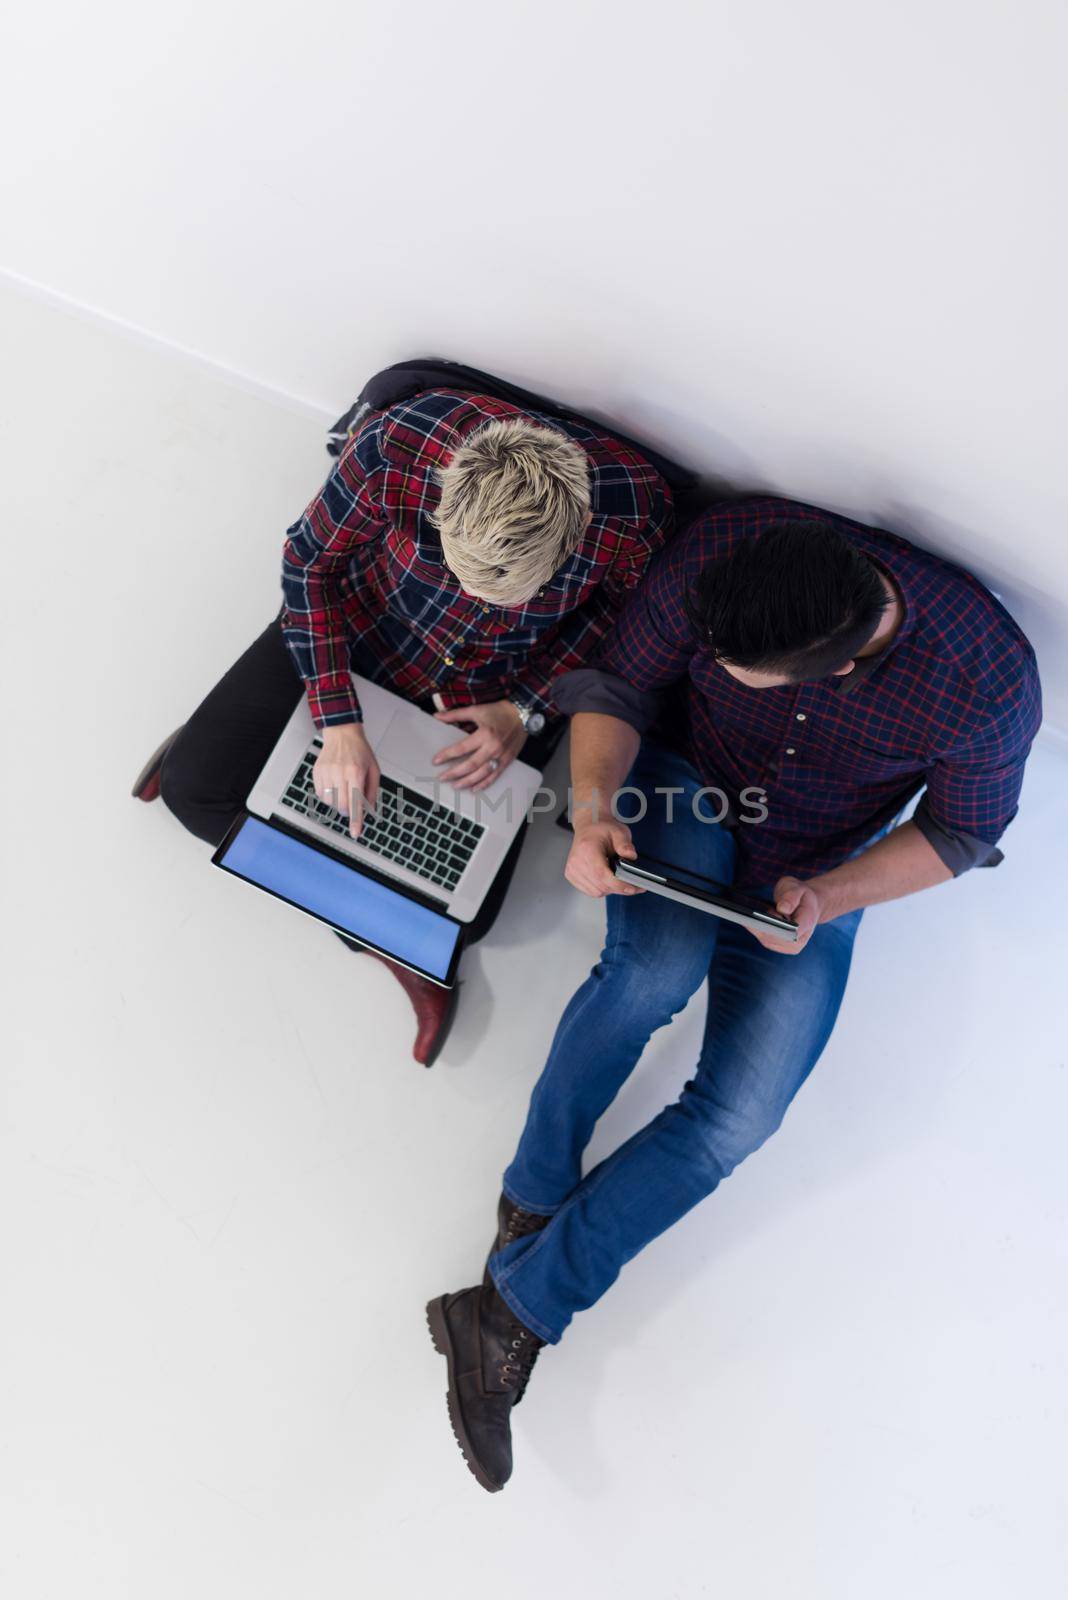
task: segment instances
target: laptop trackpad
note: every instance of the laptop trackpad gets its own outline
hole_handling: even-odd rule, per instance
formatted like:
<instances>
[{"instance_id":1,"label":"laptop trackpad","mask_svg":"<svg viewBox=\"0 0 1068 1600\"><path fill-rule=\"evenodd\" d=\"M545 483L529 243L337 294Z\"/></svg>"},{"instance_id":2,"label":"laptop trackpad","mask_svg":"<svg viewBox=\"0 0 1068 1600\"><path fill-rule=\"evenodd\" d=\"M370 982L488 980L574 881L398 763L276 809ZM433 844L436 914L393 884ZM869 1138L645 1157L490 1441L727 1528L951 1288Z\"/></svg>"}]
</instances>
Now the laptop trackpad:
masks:
<instances>
[{"instance_id":1,"label":"laptop trackpad","mask_svg":"<svg viewBox=\"0 0 1068 1600\"><path fill-rule=\"evenodd\" d=\"M462 729L448 724L435 722L431 717L415 715L401 711L394 714L384 734L375 743L375 753L383 770L391 772L398 769L426 782L446 777L447 766L434 766L432 758L435 753L464 737Z\"/></svg>"}]
</instances>

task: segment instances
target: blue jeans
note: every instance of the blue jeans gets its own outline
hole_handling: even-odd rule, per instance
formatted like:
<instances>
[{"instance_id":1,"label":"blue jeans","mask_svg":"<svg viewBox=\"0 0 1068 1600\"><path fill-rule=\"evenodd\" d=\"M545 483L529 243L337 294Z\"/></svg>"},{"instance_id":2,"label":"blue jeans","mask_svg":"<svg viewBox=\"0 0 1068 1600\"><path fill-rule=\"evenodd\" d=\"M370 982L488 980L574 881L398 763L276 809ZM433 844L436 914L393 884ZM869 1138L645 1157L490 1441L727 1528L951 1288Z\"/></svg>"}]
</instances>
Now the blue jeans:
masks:
<instances>
[{"instance_id":1,"label":"blue jeans","mask_svg":"<svg viewBox=\"0 0 1068 1600\"><path fill-rule=\"evenodd\" d=\"M855 911L818 926L799 956L766 950L746 929L652 894L607 897L607 938L599 961L563 1013L545 1068L534 1090L517 1153L504 1174L503 1189L513 1203L553 1218L546 1227L492 1255L489 1269L501 1295L526 1325L547 1342L558 1342L575 1312L591 1307L614 1282L624 1264L709 1194L777 1129L790 1103L823 1051L839 1011L862 912ZM707 977L709 984L707 1020L696 1070L675 1101L583 1178L582 1157L596 1124L635 1067L651 1035L679 1014ZM733 879L735 847L730 831L694 815L691 802L701 780L687 761L654 744L645 744L627 781L648 795L648 813L632 825L635 847L641 852L729 883ZM668 821L664 797L651 793L658 786L680 787ZM625 797L620 813L638 809L636 797ZM705 816L715 809L714 798L701 801Z\"/></svg>"}]
</instances>

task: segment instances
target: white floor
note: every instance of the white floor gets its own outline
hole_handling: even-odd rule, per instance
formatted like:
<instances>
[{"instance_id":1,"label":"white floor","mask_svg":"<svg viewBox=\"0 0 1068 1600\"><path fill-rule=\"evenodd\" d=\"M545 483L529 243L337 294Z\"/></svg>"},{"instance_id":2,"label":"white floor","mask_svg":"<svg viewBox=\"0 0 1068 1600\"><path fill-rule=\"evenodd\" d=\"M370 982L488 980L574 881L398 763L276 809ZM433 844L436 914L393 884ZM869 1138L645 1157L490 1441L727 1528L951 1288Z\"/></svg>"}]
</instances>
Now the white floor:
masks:
<instances>
[{"instance_id":1,"label":"white floor","mask_svg":"<svg viewBox=\"0 0 1068 1600\"><path fill-rule=\"evenodd\" d=\"M601 912L562 883L565 837L538 825L499 927L468 963L461 1015L441 1063L429 1074L411 1062L407 1005L388 975L301 920L208 869L207 850L126 792L141 762L274 612L279 540L327 472L320 426L162 354L5 291L0 306L5 371L2 428L5 743L14 762L3 790L5 1058L0 1164L0 1471L5 1517L0 1573L9 1600L464 1596L876 1600L1061 1596L1065 1579L1066 1241L1064 989L1065 757L1038 749L1003 868L868 914L840 1027L780 1134L715 1196L628 1268L614 1291L543 1358L515 1425L516 1473L505 1494L487 1497L467 1474L444 1415L443 1366L425 1334L424 1300L479 1275L499 1184L558 1013L597 949ZM596 1137L596 1158L675 1095L690 1067L701 1018L699 1001L655 1047Z\"/></svg>"}]
</instances>

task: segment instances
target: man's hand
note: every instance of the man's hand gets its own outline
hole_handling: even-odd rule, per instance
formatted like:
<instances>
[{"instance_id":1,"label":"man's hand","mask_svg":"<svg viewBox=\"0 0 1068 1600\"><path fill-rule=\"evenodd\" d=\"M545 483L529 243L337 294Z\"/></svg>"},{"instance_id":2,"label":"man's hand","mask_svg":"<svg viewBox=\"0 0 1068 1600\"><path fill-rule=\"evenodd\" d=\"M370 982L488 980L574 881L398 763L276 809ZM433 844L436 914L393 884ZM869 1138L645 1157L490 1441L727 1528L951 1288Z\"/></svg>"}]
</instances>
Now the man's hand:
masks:
<instances>
[{"instance_id":1,"label":"man's hand","mask_svg":"<svg viewBox=\"0 0 1068 1600\"><path fill-rule=\"evenodd\" d=\"M609 894L631 895L646 892L637 886L626 884L615 877L611 863L613 856L632 860L638 855L633 845L629 827L617 821L589 822L575 827L574 838L565 868L565 876L572 885L590 897L601 898Z\"/></svg>"},{"instance_id":2,"label":"man's hand","mask_svg":"<svg viewBox=\"0 0 1068 1600\"><path fill-rule=\"evenodd\" d=\"M516 757L526 741L527 735L516 706L508 700L453 708L434 713L440 721L451 723L475 724L475 731L459 741L442 749L433 758L435 765L448 765L448 770L443 775L454 788L480 791L490 786Z\"/></svg>"},{"instance_id":3,"label":"man's hand","mask_svg":"<svg viewBox=\"0 0 1068 1600\"><path fill-rule=\"evenodd\" d=\"M323 748L313 768L313 782L316 794L322 802L350 818L349 831L352 837L357 838L361 830L366 806L374 807L377 803L380 772L373 751L358 722L324 728L323 733Z\"/></svg>"},{"instance_id":4,"label":"man's hand","mask_svg":"<svg viewBox=\"0 0 1068 1600\"><path fill-rule=\"evenodd\" d=\"M774 901L779 916L790 917L798 924L799 933L796 942L786 941L768 933L750 931L765 948L789 955L797 955L803 950L814 929L820 921L824 907L822 897L811 883L805 883L791 876L784 876L776 883Z\"/></svg>"}]
</instances>

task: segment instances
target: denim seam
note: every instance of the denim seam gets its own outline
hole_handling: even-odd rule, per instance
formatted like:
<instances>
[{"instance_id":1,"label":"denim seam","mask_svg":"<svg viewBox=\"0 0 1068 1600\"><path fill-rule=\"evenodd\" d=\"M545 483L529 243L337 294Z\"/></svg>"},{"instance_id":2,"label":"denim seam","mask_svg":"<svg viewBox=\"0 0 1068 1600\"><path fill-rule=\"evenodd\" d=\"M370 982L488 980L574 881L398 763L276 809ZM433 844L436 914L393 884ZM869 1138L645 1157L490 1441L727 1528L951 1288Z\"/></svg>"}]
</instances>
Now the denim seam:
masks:
<instances>
[{"instance_id":1,"label":"denim seam","mask_svg":"<svg viewBox=\"0 0 1068 1600\"><path fill-rule=\"evenodd\" d=\"M609 1169L615 1158L625 1148L629 1154L644 1144L655 1132L655 1124L660 1112L646 1127L605 1159L586 1191L587 1196L595 1194L609 1175ZM498 1273L493 1273L494 1280L498 1287L507 1286L519 1269L533 1259L548 1240L550 1229L539 1231L530 1247L519 1257Z\"/></svg>"},{"instance_id":2,"label":"denim seam","mask_svg":"<svg viewBox=\"0 0 1068 1600\"><path fill-rule=\"evenodd\" d=\"M550 1217L554 1215L559 1206L549 1210L529 1203L514 1193L502 1179L502 1192L513 1204L524 1210L540 1216Z\"/></svg>"},{"instance_id":3,"label":"denim seam","mask_svg":"<svg viewBox=\"0 0 1068 1600\"><path fill-rule=\"evenodd\" d=\"M502 1190L514 1204L540 1215L553 1216L564 1202L560 1202L550 1210L529 1204L510 1189L502 1178ZM569 1020L569 1026L573 1026L584 1014L591 1004L600 998L598 989L591 987L581 1006ZM606 939L603 954L619 941L619 934L615 932L609 924L606 930ZM586 981L588 983L594 972L601 963L600 956ZM582 1181L580 1174L579 1183Z\"/></svg>"},{"instance_id":4,"label":"denim seam","mask_svg":"<svg viewBox=\"0 0 1068 1600\"><path fill-rule=\"evenodd\" d=\"M491 1272L497 1292L521 1322L545 1342L553 1344L558 1343L562 1337L560 1333L549 1329L547 1325L531 1313L507 1285L503 1286L491 1268Z\"/></svg>"}]
</instances>

